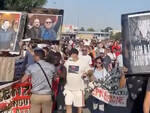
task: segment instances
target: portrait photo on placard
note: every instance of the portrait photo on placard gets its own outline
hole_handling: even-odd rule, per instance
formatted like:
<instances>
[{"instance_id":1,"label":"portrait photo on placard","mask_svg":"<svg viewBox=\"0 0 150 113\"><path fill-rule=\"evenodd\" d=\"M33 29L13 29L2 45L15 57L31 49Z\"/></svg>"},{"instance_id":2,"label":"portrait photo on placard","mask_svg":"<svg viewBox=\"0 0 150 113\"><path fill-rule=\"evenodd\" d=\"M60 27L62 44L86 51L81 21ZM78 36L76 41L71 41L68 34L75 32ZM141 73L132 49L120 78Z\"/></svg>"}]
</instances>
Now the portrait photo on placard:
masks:
<instances>
[{"instance_id":1,"label":"portrait photo on placard","mask_svg":"<svg viewBox=\"0 0 150 113\"><path fill-rule=\"evenodd\" d=\"M0 11L0 51L15 51L17 42L18 40L18 36L20 29L20 23L22 14L19 12L14 12Z\"/></svg>"},{"instance_id":2,"label":"portrait photo on placard","mask_svg":"<svg viewBox=\"0 0 150 113\"><path fill-rule=\"evenodd\" d=\"M60 39L61 28L62 26L62 17L63 17L62 15L58 15L44 14L37 14L29 13L28 16L26 29L25 38L37 39L46 40L51 40L49 41L58 40Z\"/></svg>"}]
</instances>

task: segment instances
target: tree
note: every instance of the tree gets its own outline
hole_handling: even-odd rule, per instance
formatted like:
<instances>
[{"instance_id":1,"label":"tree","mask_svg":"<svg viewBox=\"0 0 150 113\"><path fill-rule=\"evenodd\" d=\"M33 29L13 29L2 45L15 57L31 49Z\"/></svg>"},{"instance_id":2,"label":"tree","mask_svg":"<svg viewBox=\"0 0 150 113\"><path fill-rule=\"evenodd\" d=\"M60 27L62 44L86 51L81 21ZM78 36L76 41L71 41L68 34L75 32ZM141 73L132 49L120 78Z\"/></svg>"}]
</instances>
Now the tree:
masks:
<instances>
[{"instance_id":1,"label":"tree","mask_svg":"<svg viewBox=\"0 0 150 113\"><path fill-rule=\"evenodd\" d=\"M119 32L114 34L112 32L110 38L114 40L120 40L122 35L122 34L123 33Z\"/></svg>"},{"instance_id":2,"label":"tree","mask_svg":"<svg viewBox=\"0 0 150 113\"><path fill-rule=\"evenodd\" d=\"M92 28L88 28L87 31L92 32L96 31Z\"/></svg>"},{"instance_id":3,"label":"tree","mask_svg":"<svg viewBox=\"0 0 150 113\"><path fill-rule=\"evenodd\" d=\"M3 7L0 7L1 11L2 9L6 10L10 10L23 11L29 11L33 9L34 8L41 7L48 1L46 0L4 0Z\"/></svg>"},{"instance_id":4,"label":"tree","mask_svg":"<svg viewBox=\"0 0 150 113\"><path fill-rule=\"evenodd\" d=\"M110 32L114 29L110 27L106 27L106 28L101 30L101 32Z\"/></svg>"},{"instance_id":5,"label":"tree","mask_svg":"<svg viewBox=\"0 0 150 113\"><path fill-rule=\"evenodd\" d=\"M107 27L103 30L106 32L109 32L113 30L111 27Z\"/></svg>"},{"instance_id":6,"label":"tree","mask_svg":"<svg viewBox=\"0 0 150 113\"><path fill-rule=\"evenodd\" d=\"M0 0L0 9L3 10L4 8L4 0Z\"/></svg>"},{"instance_id":7,"label":"tree","mask_svg":"<svg viewBox=\"0 0 150 113\"><path fill-rule=\"evenodd\" d=\"M85 31L84 27L82 27L81 26L80 31Z\"/></svg>"},{"instance_id":8,"label":"tree","mask_svg":"<svg viewBox=\"0 0 150 113\"><path fill-rule=\"evenodd\" d=\"M105 32L105 30L103 29L101 29L101 32Z\"/></svg>"}]
</instances>

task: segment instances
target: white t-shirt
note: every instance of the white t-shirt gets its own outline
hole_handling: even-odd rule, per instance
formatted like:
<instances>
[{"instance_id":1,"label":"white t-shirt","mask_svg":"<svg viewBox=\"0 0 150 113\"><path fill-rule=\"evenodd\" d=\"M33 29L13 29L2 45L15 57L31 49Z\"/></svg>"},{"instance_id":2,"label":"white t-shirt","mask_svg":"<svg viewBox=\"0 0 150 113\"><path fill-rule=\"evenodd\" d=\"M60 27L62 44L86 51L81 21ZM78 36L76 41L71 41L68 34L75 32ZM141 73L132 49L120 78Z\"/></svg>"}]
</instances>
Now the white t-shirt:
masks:
<instances>
[{"instance_id":1,"label":"white t-shirt","mask_svg":"<svg viewBox=\"0 0 150 113\"><path fill-rule=\"evenodd\" d=\"M115 60L116 58L116 57L115 53L107 53L107 55L112 59L110 60Z\"/></svg>"},{"instance_id":2,"label":"white t-shirt","mask_svg":"<svg viewBox=\"0 0 150 113\"><path fill-rule=\"evenodd\" d=\"M117 62L119 65L119 67L123 67L123 57L121 53L117 58Z\"/></svg>"},{"instance_id":3,"label":"white t-shirt","mask_svg":"<svg viewBox=\"0 0 150 113\"><path fill-rule=\"evenodd\" d=\"M105 80L105 77L109 75L109 74L104 67L101 71L97 70L98 69L95 69L93 74L96 80Z\"/></svg>"},{"instance_id":4,"label":"white t-shirt","mask_svg":"<svg viewBox=\"0 0 150 113\"><path fill-rule=\"evenodd\" d=\"M104 48L100 48L99 51L100 53L104 53L105 51L105 49Z\"/></svg>"},{"instance_id":5,"label":"white t-shirt","mask_svg":"<svg viewBox=\"0 0 150 113\"><path fill-rule=\"evenodd\" d=\"M82 75L90 69L91 68L87 65L85 65L84 60L83 62L80 58L79 60L75 62L70 59L69 59L65 62L65 66L67 70L67 82L65 86L65 89L70 90L76 91L79 90L84 90L84 82L82 78Z\"/></svg>"},{"instance_id":6,"label":"white t-shirt","mask_svg":"<svg viewBox=\"0 0 150 113\"><path fill-rule=\"evenodd\" d=\"M87 63L84 65L92 65L92 60L91 56L87 55L79 55L79 59L81 59L81 60L85 62L83 63Z\"/></svg>"},{"instance_id":7,"label":"white t-shirt","mask_svg":"<svg viewBox=\"0 0 150 113\"><path fill-rule=\"evenodd\" d=\"M90 40L86 41L87 40L82 40L84 41L84 45L88 45L89 46L91 42Z\"/></svg>"}]
</instances>

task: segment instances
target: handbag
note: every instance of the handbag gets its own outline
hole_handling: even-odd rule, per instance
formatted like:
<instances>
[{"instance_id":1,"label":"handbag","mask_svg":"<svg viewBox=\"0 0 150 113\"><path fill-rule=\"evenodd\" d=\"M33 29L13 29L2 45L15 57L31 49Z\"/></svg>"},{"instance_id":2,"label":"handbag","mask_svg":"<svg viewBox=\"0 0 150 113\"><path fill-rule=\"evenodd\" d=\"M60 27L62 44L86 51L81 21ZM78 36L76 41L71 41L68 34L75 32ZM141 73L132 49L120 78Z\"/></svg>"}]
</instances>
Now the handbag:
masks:
<instances>
[{"instance_id":1,"label":"handbag","mask_svg":"<svg viewBox=\"0 0 150 113\"><path fill-rule=\"evenodd\" d=\"M41 69L45 77L50 88L52 93L51 94L53 103L55 100L56 100L54 90L53 92L52 87L45 72L40 63L37 62L37 63Z\"/></svg>"}]
</instances>

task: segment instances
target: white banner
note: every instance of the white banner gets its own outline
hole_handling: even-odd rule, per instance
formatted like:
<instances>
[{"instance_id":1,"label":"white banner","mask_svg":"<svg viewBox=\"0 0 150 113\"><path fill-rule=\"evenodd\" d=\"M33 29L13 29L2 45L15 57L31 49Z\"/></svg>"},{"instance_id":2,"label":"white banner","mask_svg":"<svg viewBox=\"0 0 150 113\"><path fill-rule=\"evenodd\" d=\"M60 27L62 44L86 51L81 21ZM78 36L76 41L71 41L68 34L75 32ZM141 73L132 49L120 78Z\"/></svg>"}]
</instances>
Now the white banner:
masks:
<instances>
[{"instance_id":1,"label":"white banner","mask_svg":"<svg viewBox=\"0 0 150 113\"><path fill-rule=\"evenodd\" d=\"M92 96L93 96L109 105L121 107L125 107L127 106L128 92L127 88L126 87L122 88L119 87L120 79L121 75L120 74L120 69L118 68L114 68L110 73L105 76L104 80L101 80L95 81L91 84L93 84L94 87L92 88L91 86L92 90L93 88ZM94 88L95 86L97 87L95 88Z\"/></svg>"},{"instance_id":2,"label":"white banner","mask_svg":"<svg viewBox=\"0 0 150 113\"><path fill-rule=\"evenodd\" d=\"M117 95L109 93L108 91L101 88L98 88L94 89L94 91L92 93L93 96L98 99L104 102L113 106L124 107L128 106L127 105L127 100L128 96L126 95Z\"/></svg>"}]
</instances>

